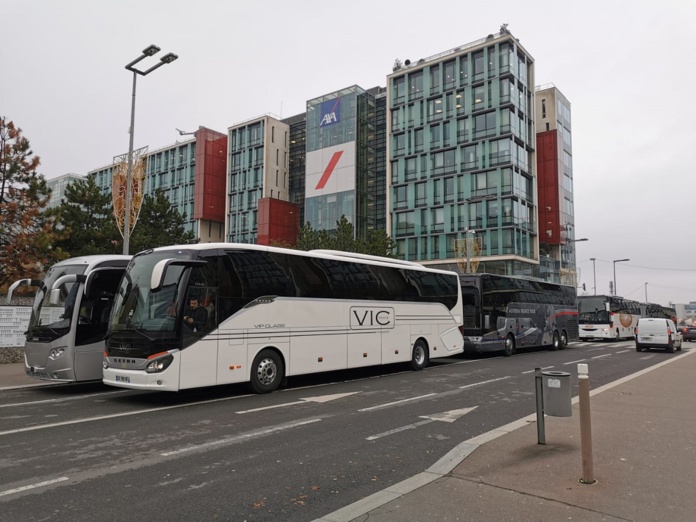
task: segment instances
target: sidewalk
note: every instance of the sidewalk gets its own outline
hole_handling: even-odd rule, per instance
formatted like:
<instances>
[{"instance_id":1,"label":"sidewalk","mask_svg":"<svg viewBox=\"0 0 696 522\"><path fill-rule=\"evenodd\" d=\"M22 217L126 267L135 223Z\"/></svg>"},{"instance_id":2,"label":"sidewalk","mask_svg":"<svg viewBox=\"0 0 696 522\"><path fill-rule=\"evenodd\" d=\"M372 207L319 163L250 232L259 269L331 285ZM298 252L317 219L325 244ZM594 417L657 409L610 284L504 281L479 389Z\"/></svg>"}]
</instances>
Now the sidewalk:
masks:
<instances>
[{"instance_id":1,"label":"sidewalk","mask_svg":"<svg viewBox=\"0 0 696 522\"><path fill-rule=\"evenodd\" d=\"M696 348L684 347L685 352L658 365L597 389L592 389L592 369L590 365L590 404L592 431L592 457L595 485L586 485L579 482L583 475L578 400L573 398L573 417L545 417L545 446L537 443L536 414L501 428L462 443L425 472L319 519L324 522L366 521L375 522L430 521L545 521L568 520L593 521L696 521L696 496L691 493L696 479L696 361Z\"/></svg>"},{"instance_id":2,"label":"sidewalk","mask_svg":"<svg viewBox=\"0 0 696 522\"><path fill-rule=\"evenodd\" d=\"M39 380L34 378L28 377L25 373L24 363L7 363L3 364L0 364L0 390L9 389L27 386L45 385L54 383Z\"/></svg>"}]
</instances>

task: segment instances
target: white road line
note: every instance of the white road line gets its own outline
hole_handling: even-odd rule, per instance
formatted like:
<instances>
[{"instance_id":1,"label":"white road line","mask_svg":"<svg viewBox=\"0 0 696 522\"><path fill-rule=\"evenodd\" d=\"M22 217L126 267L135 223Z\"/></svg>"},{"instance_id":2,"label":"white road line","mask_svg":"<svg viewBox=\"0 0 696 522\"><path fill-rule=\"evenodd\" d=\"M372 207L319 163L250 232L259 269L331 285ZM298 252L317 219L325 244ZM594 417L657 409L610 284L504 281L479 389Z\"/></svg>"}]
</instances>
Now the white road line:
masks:
<instances>
[{"instance_id":1,"label":"white road line","mask_svg":"<svg viewBox=\"0 0 696 522\"><path fill-rule=\"evenodd\" d=\"M375 406L357 410L360 412L364 412L387 407L412 401L437 395L436 393L431 393L421 396L419 396L388 403Z\"/></svg>"},{"instance_id":2,"label":"white road line","mask_svg":"<svg viewBox=\"0 0 696 522\"><path fill-rule=\"evenodd\" d=\"M522 374L526 374L533 373L537 370L533 369L535 370L530 370L522 372ZM539 368L543 371L551 368L554 368L554 366L548 366L546 367Z\"/></svg>"},{"instance_id":3,"label":"white road line","mask_svg":"<svg viewBox=\"0 0 696 522\"><path fill-rule=\"evenodd\" d=\"M94 397L99 397L109 395L127 393L132 390L118 390L120 391L115 391L83 395L68 397L54 399L50 399L34 401L19 403L0 405L0 408L14 407L19 406L29 406L33 405L51 403L55 403Z\"/></svg>"},{"instance_id":4,"label":"white road line","mask_svg":"<svg viewBox=\"0 0 696 522\"><path fill-rule=\"evenodd\" d=\"M422 421L416 423L398 428L372 436L366 438L366 440L370 441L374 440L397 433L407 430L411 429L415 429L417 427L434 422L434 421L429 419Z\"/></svg>"},{"instance_id":5,"label":"white road line","mask_svg":"<svg viewBox=\"0 0 696 522\"><path fill-rule=\"evenodd\" d=\"M17 488L0 492L0 497L17 493L24 491L33 489L69 480L68 477L61 477L59 478L45 481L38 483Z\"/></svg>"},{"instance_id":6,"label":"white road line","mask_svg":"<svg viewBox=\"0 0 696 522\"><path fill-rule=\"evenodd\" d=\"M600 355L592 357L592 359L594 359L606 357L613 355L614 354L602 354L604 355Z\"/></svg>"},{"instance_id":7,"label":"white road line","mask_svg":"<svg viewBox=\"0 0 696 522\"><path fill-rule=\"evenodd\" d=\"M566 365L569 365L579 363L584 361L588 359L582 359L580 360L572 361L564 363L562 364Z\"/></svg>"},{"instance_id":8,"label":"white road line","mask_svg":"<svg viewBox=\"0 0 696 522\"><path fill-rule=\"evenodd\" d=\"M504 377L498 378L485 381L483 381L459 387L459 389L465 389L470 387L477 386L494 382L504 380L510 378L510 376L506 376Z\"/></svg>"},{"instance_id":9,"label":"white road line","mask_svg":"<svg viewBox=\"0 0 696 522\"><path fill-rule=\"evenodd\" d=\"M191 446L177 450L161 453L161 456L171 456L210 447L237 442L244 440L269 434L280 431L314 423L321 421L323 419L311 419L309 420L272 427L233 437L225 438L194 446Z\"/></svg>"},{"instance_id":10,"label":"white road line","mask_svg":"<svg viewBox=\"0 0 696 522\"><path fill-rule=\"evenodd\" d=\"M171 406L126 412L116 414L93 417L40 425L0 432L0 436L51 428L55 427L66 426L102 420L129 416L175 409L198 405L238 399L246 397L252 394L244 395L203 401Z\"/></svg>"},{"instance_id":11,"label":"white road line","mask_svg":"<svg viewBox=\"0 0 696 522\"><path fill-rule=\"evenodd\" d=\"M631 350L624 350L616 352L617 354L621 353L625 353L633 351Z\"/></svg>"}]
</instances>

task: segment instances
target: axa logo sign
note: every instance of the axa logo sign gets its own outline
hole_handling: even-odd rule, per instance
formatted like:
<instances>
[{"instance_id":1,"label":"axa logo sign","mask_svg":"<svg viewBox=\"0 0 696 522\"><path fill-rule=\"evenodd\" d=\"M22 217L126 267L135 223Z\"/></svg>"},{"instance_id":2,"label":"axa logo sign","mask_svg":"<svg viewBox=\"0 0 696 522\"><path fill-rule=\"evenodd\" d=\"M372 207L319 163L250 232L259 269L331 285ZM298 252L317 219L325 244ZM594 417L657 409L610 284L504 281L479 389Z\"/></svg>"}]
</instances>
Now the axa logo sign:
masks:
<instances>
[{"instance_id":1,"label":"axa logo sign","mask_svg":"<svg viewBox=\"0 0 696 522\"><path fill-rule=\"evenodd\" d=\"M324 188L340 159L343 153L343 149L338 151L334 152L328 164L314 190L320 190Z\"/></svg>"},{"instance_id":2,"label":"axa logo sign","mask_svg":"<svg viewBox=\"0 0 696 522\"><path fill-rule=\"evenodd\" d=\"M394 327L394 312L393 308L361 307L351 307L350 312L350 328L354 330L357 329L390 329Z\"/></svg>"},{"instance_id":3,"label":"axa logo sign","mask_svg":"<svg viewBox=\"0 0 696 522\"><path fill-rule=\"evenodd\" d=\"M320 127L322 127L335 123L339 122L341 118L341 103L340 105L341 97L335 99L326 101L321 104L321 112L322 118L320 123Z\"/></svg>"}]
</instances>

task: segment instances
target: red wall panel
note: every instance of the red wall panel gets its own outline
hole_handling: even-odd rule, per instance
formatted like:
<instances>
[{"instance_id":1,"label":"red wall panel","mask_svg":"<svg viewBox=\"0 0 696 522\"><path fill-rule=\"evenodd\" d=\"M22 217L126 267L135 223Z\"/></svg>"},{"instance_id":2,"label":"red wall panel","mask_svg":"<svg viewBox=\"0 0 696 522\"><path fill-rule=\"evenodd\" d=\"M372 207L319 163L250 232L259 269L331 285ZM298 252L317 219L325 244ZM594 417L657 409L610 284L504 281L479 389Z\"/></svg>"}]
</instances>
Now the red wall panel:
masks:
<instances>
[{"instance_id":1,"label":"red wall panel","mask_svg":"<svg viewBox=\"0 0 696 522\"><path fill-rule=\"evenodd\" d=\"M297 241L299 229L299 206L290 202L272 198L261 198L258 203L257 243L261 245L290 246L294 246Z\"/></svg>"},{"instance_id":2,"label":"red wall panel","mask_svg":"<svg viewBox=\"0 0 696 522\"><path fill-rule=\"evenodd\" d=\"M556 130L537 133L537 177L539 220L539 234L541 243L556 244L561 244L560 223L560 198L559 177L558 136ZM549 236L547 230L551 232Z\"/></svg>"}]
</instances>

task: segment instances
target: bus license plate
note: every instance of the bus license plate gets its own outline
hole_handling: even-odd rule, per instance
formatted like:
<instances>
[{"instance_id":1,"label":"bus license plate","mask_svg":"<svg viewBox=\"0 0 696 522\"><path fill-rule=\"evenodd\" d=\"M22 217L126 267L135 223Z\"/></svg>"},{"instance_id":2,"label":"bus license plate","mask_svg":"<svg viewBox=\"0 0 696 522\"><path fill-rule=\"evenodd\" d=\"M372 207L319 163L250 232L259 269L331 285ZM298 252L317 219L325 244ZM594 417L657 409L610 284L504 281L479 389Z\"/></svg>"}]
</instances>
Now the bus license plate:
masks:
<instances>
[{"instance_id":1,"label":"bus license plate","mask_svg":"<svg viewBox=\"0 0 696 522\"><path fill-rule=\"evenodd\" d=\"M130 383L130 377L126 376L122 376L116 375L115 377L115 381L118 382Z\"/></svg>"}]
</instances>

